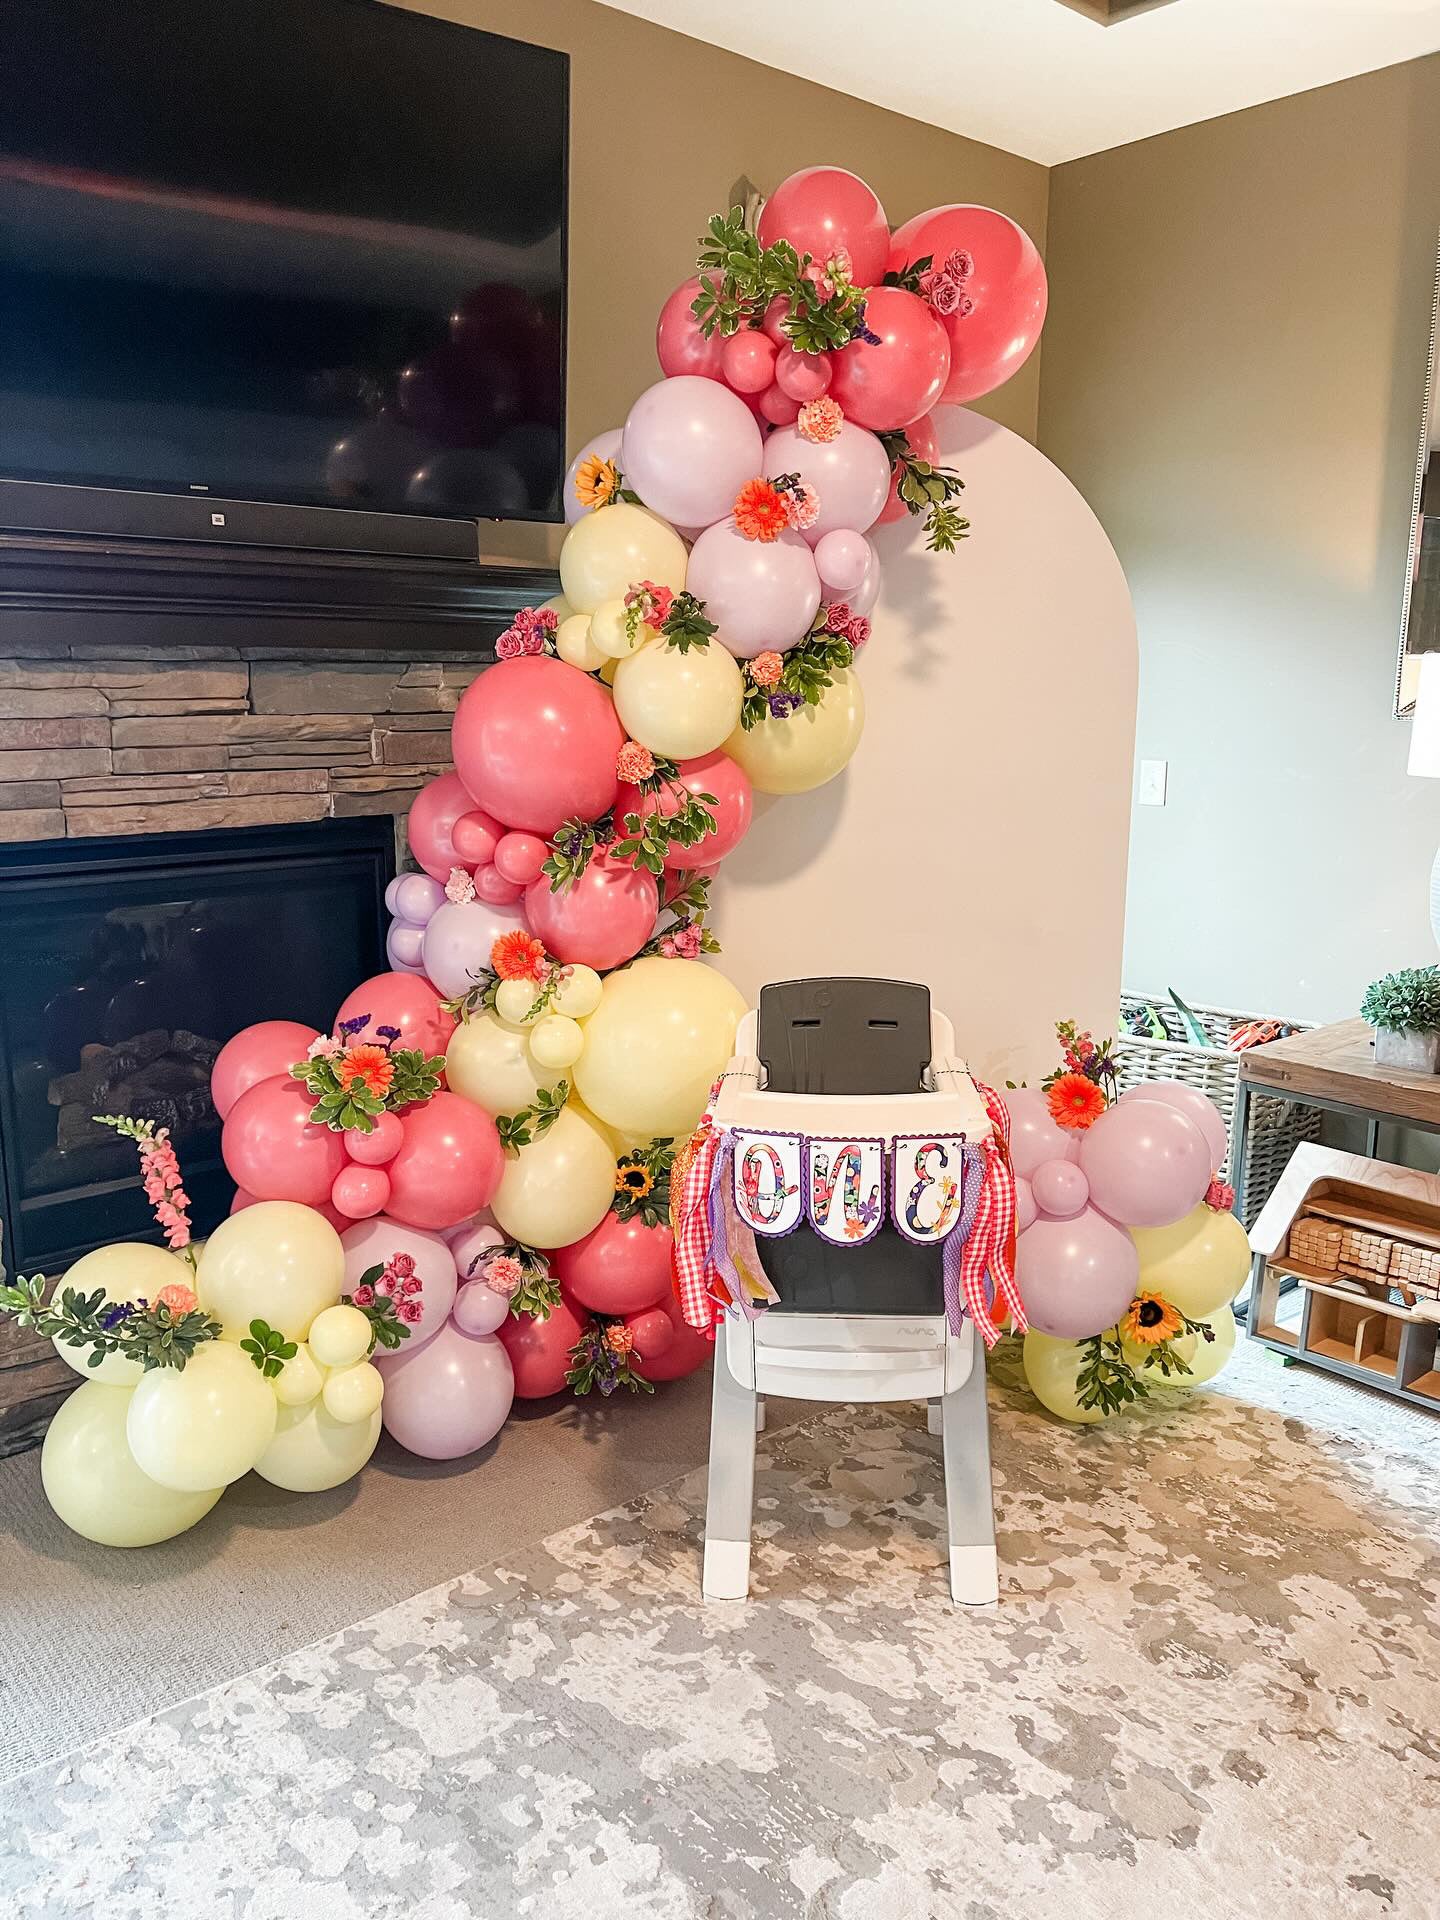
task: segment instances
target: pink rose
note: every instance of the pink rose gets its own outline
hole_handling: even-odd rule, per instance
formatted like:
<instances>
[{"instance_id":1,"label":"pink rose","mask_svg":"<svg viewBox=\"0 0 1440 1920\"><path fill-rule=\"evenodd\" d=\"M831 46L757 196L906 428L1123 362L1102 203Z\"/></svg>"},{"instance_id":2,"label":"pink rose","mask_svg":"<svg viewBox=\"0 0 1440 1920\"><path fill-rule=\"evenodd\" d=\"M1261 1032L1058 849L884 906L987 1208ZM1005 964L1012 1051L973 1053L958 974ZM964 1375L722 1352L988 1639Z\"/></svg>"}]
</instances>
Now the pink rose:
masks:
<instances>
[{"instance_id":1,"label":"pink rose","mask_svg":"<svg viewBox=\"0 0 1440 1920\"><path fill-rule=\"evenodd\" d=\"M402 1300L396 1309L396 1313L399 1320L409 1325L415 1325L422 1319L423 1311L421 1304L414 1300Z\"/></svg>"},{"instance_id":2,"label":"pink rose","mask_svg":"<svg viewBox=\"0 0 1440 1920\"><path fill-rule=\"evenodd\" d=\"M960 287L956 282L948 279L935 279L930 281L926 293L928 303L937 315L946 316L954 314L959 308L962 296Z\"/></svg>"},{"instance_id":3,"label":"pink rose","mask_svg":"<svg viewBox=\"0 0 1440 1920\"><path fill-rule=\"evenodd\" d=\"M693 924L678 928L673 935L673 945L676 956L688 959L698 958L702 951L702 937L700 929Z\"/></svg>"},{"instance_id":4,"label":"pink rose","mask_svg":"<svg viewBox=\"0 0 1440 1920\"><path fill-rule=\"evenodd\" d=\"M357 1307L362 1308L372 1305L375 1299L375 1291L372 1285L360 1284L355 1287L350 1297L352 1304Z\"/></svg>"},{"instance_id":5,"label":"pink rose","mask_svg":"<svg viewBox=\"0 0 1440 1920\"><path fill-rule=\"evenodd\" d=\"M852 618L852 612L848 603L842 600L830 603L826 609L825 620L826 630L838 636L846 634Z\"/></svg>"},{"instance_id":6,"label":"pink rose","mask_svg":"<svg viewBox=\"0 0 1440 1920\"><path fill-rule=\"evenodd\" d=\"M871 635L871 622L867 616L857 615L850 620L846 632L846 637L857 650L865 645Z\"/></svg>"}]
</instances>

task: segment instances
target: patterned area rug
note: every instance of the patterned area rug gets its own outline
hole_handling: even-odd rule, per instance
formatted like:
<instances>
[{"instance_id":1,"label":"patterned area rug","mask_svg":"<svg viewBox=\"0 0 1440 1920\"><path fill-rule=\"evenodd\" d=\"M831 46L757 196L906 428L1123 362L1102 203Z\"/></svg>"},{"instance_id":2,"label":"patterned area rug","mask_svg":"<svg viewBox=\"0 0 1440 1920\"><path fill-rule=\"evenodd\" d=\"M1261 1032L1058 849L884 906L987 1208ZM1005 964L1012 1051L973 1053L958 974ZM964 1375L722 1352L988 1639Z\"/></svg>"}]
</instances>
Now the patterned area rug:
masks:
<instances>
[{"instance_id":1,"label":"patterned area rug","mask_svg":"<svg viewBox=\"0 0 1440 1920\"><path fill-rule=\"evenodd\" d=\"M1003 1595L998 1608L957 1613L946 1597L939 1449L917 1409L838 1409L762 1443L752 1601L705 1608L697 1600L703 1474L559 1535L520 1559L453 1582L12 1784L0 1821L0 1908L8 1915L144 1920L700 1920L980 1920L1382 1916L1434 1920L1439 1728L1435 1424L1243 1348L1224 1390L1186 1397L1097 1430L1066 1428L1036 1414L1006 1357L992 1370Z\"/></svg>"}]
</instances>

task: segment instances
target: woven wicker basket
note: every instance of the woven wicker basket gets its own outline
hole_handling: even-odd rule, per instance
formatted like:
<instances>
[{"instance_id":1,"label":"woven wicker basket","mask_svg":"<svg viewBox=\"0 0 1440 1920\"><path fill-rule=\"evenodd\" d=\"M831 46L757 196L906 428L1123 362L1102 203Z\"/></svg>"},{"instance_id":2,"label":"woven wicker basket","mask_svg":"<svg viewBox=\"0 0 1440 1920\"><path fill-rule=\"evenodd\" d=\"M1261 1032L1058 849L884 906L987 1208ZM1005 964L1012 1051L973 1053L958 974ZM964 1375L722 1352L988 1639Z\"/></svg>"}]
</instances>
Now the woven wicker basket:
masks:
<instances>
[{"instance_id":1,"label":"woven wicker basket","mask_svg":"<svg viewBox=\"0 0 1440 1920\"><path fill-rule=\"evenodd\" d=\"M1122 1017L1149 1005L1156 1010L1169 1037L1163 1041L1120 1032L1114 1047L1120 1092L1149 1079L1175 1079L1210 1097L1224 1117L1231 1144L1222 1174L1242 1195L1242 1223L1251 1227L1299 1144L1320 1139L1321 1109L1251 1092L1246 1159L1242 1178L1233 1167L1233 1138L1240 1055L1224 1051L1235 1028L1264 1016L1224 1009L1191 1005L1191 1013L1216 1046L1214 1050L1198 1047L1187 1040L1181 1018L1167 997L1125 992L1121 997Z\"/></svg>"}]
</instances>

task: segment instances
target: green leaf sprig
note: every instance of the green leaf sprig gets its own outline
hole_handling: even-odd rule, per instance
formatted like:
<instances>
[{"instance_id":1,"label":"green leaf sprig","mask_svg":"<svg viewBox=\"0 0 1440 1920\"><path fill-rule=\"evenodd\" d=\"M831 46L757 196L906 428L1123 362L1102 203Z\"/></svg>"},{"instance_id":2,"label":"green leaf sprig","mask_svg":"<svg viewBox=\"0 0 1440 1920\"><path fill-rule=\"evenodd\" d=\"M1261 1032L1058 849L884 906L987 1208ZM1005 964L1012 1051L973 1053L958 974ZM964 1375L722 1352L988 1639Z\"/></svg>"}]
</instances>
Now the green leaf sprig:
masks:
<instances>
[{"instance_id":1,"label":"green leaf sprig","mask_svg":"<svg viewBox=\"0 0 1440 1920\"><path fill-rule=\"evenodd\" d=\"M619 1388L654 1393L654 1385L638 1371L636 1364L642 1357L635 1350L623 1321L619 1317L597 1316L570 1350L570 1365L566 1374L566 1382L577 1396L584 1397L594 1390L607 1398ZM618 1336L612 1336L611 1329L617 1327L623 1330Z\"/></svg>"},{"instance_id":2,"label":"green leaf sprig","mask_svg":"<svg viewBox=\"0 0 1440 1920\"><path fill-rule=\"evenodd\" d=\"M146 1371L169 1367L181 1372L198 1347L221 1337L221 1324L197 1308L176 1315L164 1303L119 1302L109 1299L101 1288L87 1295L72 1287L58 1287L48 1302L44 1298L46 1278L17 1275L14 1284L0 1284L0 1311L14 1317L19 1324L73 1348L91 1347L86 1366L94 1370L111 1353L136 1362Z\"/></svg>"},{"instance_id":3,"label":"green leaf sprig","mask_svg":"<svg viewBox=\"0 0 1440 1920\"><path fill-rule=\"evenodd\" d=\"M881 285L900 289L923 298L922 282L933 266L933 255L928 254L905 264L901 269L887 271L882 277Z\"/></svg>"},{"instance_id":4,"label":"green leaf sprig","mask_svg":"<svg viewBox=\"0 0 1440 1920\"><path fill-rule=\"evenodd\" d=\"M661 954L664 943L682 929L694 927L700 934L700 952L706 954L722 952L721 944L704 922L710 906L708 895L710 875L680 875L685 884L665 902L664 911L671 915L670 920L661 925L634 957L639 958Z\"/></svg>"},{"instance_id":5,"label":"green leaf sprig","mask_svg":"<svg viewBox=\"0 0 1440 1920\"><path fill-rule=\"evenodd\" d=\"M658 877L663 873L665 856L672 846L691 848L716 829L716 817L710 809L719 804L716 796L708 792L693 792L681 783L676 762L655 756L653 773L639 783L639 791L648 798L664 792L675 805L667 815L658 808L647 808L643 813L627 812L623 818L623 835L609 849L612 857Z\"/></svg>"},{"instance_id":6,"label":"green leaf sprig","mask_svg":"<svg viewBox=\"0 0 1440 1920\"><path fill-rule=\"evenodd\" d=\"M612 817L608 814L598 821L588 821L577 817L564 821L553 837L550 853L541 870L550 878L552 892L562 891L583 875L591 860L607 842L613 830Z\"/></svg>"},{"instance_id":7,"label":"green leaf sprig","mask_svg":"<svg viewBox=\"0 0 1440 1920\"><path fill-rule=\"evenodd\" d=\"M240 1348L250 1356L252 1362L265 1378L272 1379L279 1375L285 1362L294 1357L298 1350L298 1345L270 1326L263 1319L251 1320L249 1327L250 1337L240 1341Z\"/></svg>"},{"instance_id":8,"label":"green leaf sprig","mask_svg":"<svg viewBox=\"0 0 1440 1920\"><path fill-rule=\"evenodd\" d=\"M851 666L856 652L850 641L825 629L823 607L805 638L785 652L778 681L769 687L758 686L745 673L741 712L741 727L747 731L771 714L770 700L775 695L788 695L792 711L803 705L817 705L825 691L833 684L833 675Z\"/></svg>"},{"instance_id":9,"label":"green leaf sprig","mask_svg":"<svg viewBox=\"0 0 1440 1920\"><path fill-rule=\"evenodd\" d=\"M788 241L780 240L765 248L746 228L744 210L738 206L712 217L696 249L701 288L691 307L704 337L734 335L743 325L758 326L773 298L782 297L789 308L781 329L796 350L813 354L842 348L864 332L864 296L835 261L819 263L835 289L826 298L805 271L817 263L809 252L800 255Z\"/></svg>"},{"instance_id":10,"label":"green leaf sprig","mask_svg":"<svg viewBox=\"0 0 1440 1920\"><path fill-rule=\"evenodd\" d=\"M1149 1397L1149 1385L1140 1380L1124 1355L1118 1335L1111 1329L1083 1341L1084 1360L1077 1376L1076 1400L1079 1406L1086 1409L1098 1409L1106 1416Z\"/></svg>"},{"instance_id":11,"label":"green leaf sprig","mask_svg":"<svg viewBox=\"0 0 1440 1920\"><path fill-rule=\"evenodd\" d=\"M706 647L718 627L705 616L705 604L686 590L675 595L660 631L664 644L684 654L694 647Z\"/></svg>"},{"instance_id":12,"label":"green leaf sprig","mask_svg":"<svg viewBox=\"0 0 1440 1920\"><path fill-rule=\"evenodd\" d=\"M553 1088L539 1088L534 1103L510 1115L497 1116L496 1125L502 1147L506 1153L512 1154L544 1136L554 1124L564 1106L569 1094L569 1083L561 1079Z\"/></svg>"},{"instance_id":13,"label":"green leaf sprig","mask_svg":"<svg viewBox=\"0 0 1440 1920\"><path fill-rule=\"evenodd\" d=\"M897 479L897 495L911 515L925 517L927 551L954 552L958 541L968 535L970 523L952 503L965 486L963 481L953 469L935 466L915 454L903 428L878 433Z\"/></svg>"},{"instance_id":14,"label":"green leaf sprig","mask_svg":"<svg viewBox=\"0 0 1440 1920\"><path fill-rule=\"evenodd\" d=\"M339 1075L344 1053L332 1057L321 1055L295 1063L290 1070L317 1101L309 1116L310 1122L337 1131L373 1132L376 1119L383 1113L428 1100L438 1090L445 1063L443 1055L428 1056L420 1049L390 1048L387 1053L393 1074L387 1092L378 1095L357 1078L344 1086Z\"/></svg>"}]
</instances>

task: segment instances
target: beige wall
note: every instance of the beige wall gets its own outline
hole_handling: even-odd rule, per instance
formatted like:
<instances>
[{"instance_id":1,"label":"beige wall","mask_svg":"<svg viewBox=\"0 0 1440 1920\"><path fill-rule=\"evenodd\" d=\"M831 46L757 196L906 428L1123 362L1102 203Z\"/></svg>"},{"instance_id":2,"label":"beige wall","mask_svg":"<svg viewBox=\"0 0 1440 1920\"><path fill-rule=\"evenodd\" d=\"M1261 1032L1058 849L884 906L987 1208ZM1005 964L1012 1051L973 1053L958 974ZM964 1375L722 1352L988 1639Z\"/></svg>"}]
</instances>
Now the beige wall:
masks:
<instances>
[{"instance_id":1,"label":"beige wall","mask_svg":"<svg viewBox=\"0 0 1440 1920\"><path fill-rule=\"evenodd\" d=\"M1042 381L1040 444L1085 494L1115 543L1135 597L1142 660L1137 755L1170 761L1169 805L1134 809L1126 945L1126 980L1204 1001L1327 1019L1354 1011L1366 980L1385 969L1434 959L1425 906L1426 875L1440 830L1440 784L1405 777L1408 726L1391 719L1391 690L1440 206L1440 57L1394 68L1068 164L1053 172L1048 253L1052 292Z\"/></svg>"}]
</instances>

